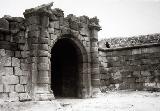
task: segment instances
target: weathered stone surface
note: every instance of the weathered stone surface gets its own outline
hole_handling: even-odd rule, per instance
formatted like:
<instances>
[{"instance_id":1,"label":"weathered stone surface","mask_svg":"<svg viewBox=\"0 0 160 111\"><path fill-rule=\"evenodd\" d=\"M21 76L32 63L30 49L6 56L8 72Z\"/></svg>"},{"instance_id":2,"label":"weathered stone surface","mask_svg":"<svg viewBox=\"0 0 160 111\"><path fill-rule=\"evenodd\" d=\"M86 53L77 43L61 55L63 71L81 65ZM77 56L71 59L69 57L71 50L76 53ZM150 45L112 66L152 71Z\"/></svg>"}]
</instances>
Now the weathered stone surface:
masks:
<instances>
[{"instance_id":1,"label":"weathered stone surface","mask_svg":"<svg viewBox=\"0 0 160 111\"><path fill-rule=\"evenodd\" d=\"M28 76L20 76L20 84L27 84L28 80Z\"/></svg>"},{"instance_id":2,"label":"weathered stone surface","mask_svg":"<svg viewBox=\"0 0 160 111\"><path fill-rule=\"evenodd\" d=\"M7 100L8 98L8 94L6 93L0 93L0 99Z\"/></svg>"},{"instance_id":3,"label":"weathered stone surface","mask_svg":"<svg viewBox=\"0 0 160 111\"><path fill-rule=\"evenodd\" d=\"M50 22L50 27L53 28L59 29L60 28L59 21L53 21L55 22Z\"/></svg>"},{"instance_id":4,"label":"weathered stone surface","mask_svg":"<svg viewBox=\"0 0 160 111\"><path fill-rule=\"evenodd\" d=\"M31 24L40 24L39 21L40 18L37 16L30 16L27 20L28 23Z\"/></svg>"},{"instance_id":5,"label":"weathered stone surface","mask_svg":"<svg viewBox=\"0 0 160 111\"><path fill-rule=\"evenodd\" d=\"M17 67L14 67L15 76L16 75L23 75L21 68Z\"/></svg>"},{"instance_id":6,"label":"weathered stone surface","mask_svg":"<svg viewBox=\"0 0 160 111\"><path fill-rule=\"evenodd\" d=\"M14 85L10 85L6 84L5 86L4 84L4 92L14 92L15 90L14 86L15 87Z\"/></svg>"},{"instance_id":7,"label":"weathered stone surface","mask_svg":"<svg viewBox=\"0 0 160 111\"><path fill-rule=\"evenodd\" d=\"M21 54L23 58L25 58L29 57L30 53L29 51L21 51Z\"/></svg>"},{"instance_id":8,"label":"weathered stone surface","mask_svg":"<svg viewBox=\"0 0 160 111\"><path fill-rule=\"evenodd\" d=\"M2 83L7 84L18 84L19 83L19 79L18 76L10 75L6 75L8 76L2 76Z\"/></svg>"},{"instance_id":9,"label":"weathered stone surface","mask_svg":"<svg viewBox=\"0 0 160 111\"><path fill-rule=\"evenodd\" d=\"M4 66L11 66L12 62L11 61L11 57L6 57L8 58L1 58L5 60Z\"/></svg>"},{"instance_id":10,"label":"weathered stone surface","mask_svg":"<svg viewBox=\"0 0 160 111\"><path fill-rule=\"evenodd\" d=\"M39 47L40 50L43 50L48 51L48 44L40 44Z\"/></svg>"},{"instance_id":11,"label":"weathered stone surface","mask_svg":"<svg viewBox=\"0 0 160 111\"><path fill-rule=\"evenodd\" d=\"M29 64L23 63L21 63L21 69L24 71L28 71L29 69Z\"/></svg>"},{"instance_id":12,"label":"weathered stone surface","mask_svg":"<svg viewBox=\"0 0 160 111\"><path fill-rule=\"evenodd\" d=\"M20 60L18 58L12 57L12 66L20 67Z\"/></svg>"},{"instance_id":13,"label":"weathered stone surface","mask_svg":"<svg viewBox=\"0 0 160 111\"><path fill-rule=\"evenodd\" d=\"M39 63L45 63L49 64L49 58L47 57L39 57L38 62Z\"/></svg>"},{"instance_id":14,"label":"weathered stone surface","mask_svg":"<svg viewBox=\"0 0 160 111\"><path fill-rule=\"evenodd\" d=\"M15 91L18 92L24 92L24 86L20 84L16 84L18 85L15 85Z\"/></svg>"},{"instance_id":15,"label":"weathered stone surface","mask_svg":"<svg viewBox=\"0 0 160 111\"><path fill-rule=\"evenodd\" d=\"M39 56L42 57L49 57L49 52L44 50L39 50L38 53Z\"/></svg>"},{"instance_id":16,"label":"weathered stone surface","mask_svg":"<svg viewBox=\"0 0 160 111\"><path fill-rule=\"evenodd\" d=\"M8 31L9 27L9 23L6 19L2 18L0 18L0 28L5 29L7 29Z\"/></svg>"},{"instance_id":17,"label":"weathered stone surface","mask_svg":"<svg viewBox=\"0 0 160 111\"><path fill-rule=\"evenodd\" d=\"M26 101L31 100L31 98L28 93L19 93L19 100L22 101Z\"/></svg>"},{"instance_id":18,"label":"weathered stone surface","mask_svg":"<svg viewBox=\"0 0 160 111\"><path fill-rule=\"evenodd\" d=\"M8 75L13 75L13 67L5 67L5 74Z\"/></svg>"},{"instance_id":19,"label":"weathered stone surface","mask_svg":"<svg viewBox=\"0 0 160 111\"><path fill-rule=\"evenodd\" d=\"M13 101L11 102L15 101L19 101L19 96L17 92L10 92L9 95L9 101Z\"/></svg>"},{"instance_id":20,"label":"weathered stone surface","mask_svg":"<svg viewBox=\"0 0 160 111\"><path fill-rule=\"evenodd\" d=\"M39 63L38 66L38 70L49 70L49 68L50 68L48 63Z\"/></svg>"},{"instance_id":21,"label":"weathered stone surface","mask_svg":"<svg viewBox=\"0 0 160 111\"><path fill-rule=\"evenodd\" d=\"M50 34L54 34L54 28L48 28L48 31Z\"/></svg>"},{"instance_id":22,"label":"weathered stone surface","mask_svg":"<svg viewBox=\"0 0 160 111\"><path fill-rule=\"evenodd\" d=\"M40 31L36 31L32 30L28 32L28 36L31 37L38 38L40 35Z\"/></svg>"},{"instance_id":23,"label":"weathered stone surface","mask_svg":"<svg viewBox=\"0 0 160 111\"><path fill-rule=\"evenodd\" d=\"M0 84L0 93L4 92L3 88L3 84Z\"/></svg>"}]
</instances>

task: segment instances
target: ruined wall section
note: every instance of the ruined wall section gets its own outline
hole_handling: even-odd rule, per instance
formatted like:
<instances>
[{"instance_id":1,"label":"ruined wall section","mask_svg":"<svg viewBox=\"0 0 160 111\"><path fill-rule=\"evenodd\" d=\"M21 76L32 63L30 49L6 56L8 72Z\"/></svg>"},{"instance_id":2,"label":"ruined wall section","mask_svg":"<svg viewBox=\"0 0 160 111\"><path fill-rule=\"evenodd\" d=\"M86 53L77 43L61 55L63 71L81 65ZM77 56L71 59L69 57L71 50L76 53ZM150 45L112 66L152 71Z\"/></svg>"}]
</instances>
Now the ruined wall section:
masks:
<instances>
[{"instance_id":1,"label":"ruined wall section","mask_svg":"<svg viewBox=\"0 0 160 111\"><path fill-rule=\"evenodd\" d=\"M24 19L20 17L16 17L4 16L4 17L0 19L0 99L2 99L10 101L22 101L30 99L27 93L27 89L29 70L27 66L28 49L27 47L25 35L25 28Z\"/></svg>"},{"instance_id":2,"label":"ruined wall section","mask_svg":"<svg viewBox=\"0 0 160 111\"><path fill-rule=\"evenodd\" d=\"M30 53L30 57L31 61L30 60L31 68L30 66L31 76L31 94L33 99L36 100L49 100L54 98L53 93L50 86L51 84L51 65L50 61L51 55L51 50L55 43L60 39L61 39L65 38L70 40L77 45L82 52L80 52L84 58L82 58L83 69L80 74L81 74L83 83L81 87L84 90L81 95L88 97L91 97L92 90L95 93L99 91L100 80L99 77L99 72L98 49L98 44L97 46L98 38L98 31L102 28L99 26L99 22L96 17L92 18L89 18L85 16L77 17L71 14L64 18L64 14L62 10L57 8L55 9L51 9L53 3L49 3L51 4L46 4L33 8L25 10L24 14L27 25L26 26L28 30L28 40Z\"/></svg>"},{"instance_id":3,"label":"ruined wall section","mask_svg":"<svg viewBox=\"0 0 160 111\"><path fill-rule=\"evenodd\" d=\"M149 43L141 45L136 45L132 47L127 47L129 46L118 48L99 48L99 53L101 80L102 91L111 90L129 90L127 89L136 90L143 90L160 91L160 45L157 40L153 43ZM116 42L119 44L121 43ZM137 39L136 37L135 40Z\"/></svg>"},{"instance_id":4,"label":"ruined wall section","mask_svg":"<svg viewBox=\"0 0 160 111\"><path fill-rule=\"evenodd\" d=\"M131 47L139 45L151 44L152 42L152 44L156 43L160 43L160 34L158 33L155 34L143 35L142 35L130 37L124 37L110 38L99 41L99 44L101 48L103 47L104 49L106 46L105 47L106 41L110 47L110 48L114 48L127 47Z\"/></svg>"}]
</instances>

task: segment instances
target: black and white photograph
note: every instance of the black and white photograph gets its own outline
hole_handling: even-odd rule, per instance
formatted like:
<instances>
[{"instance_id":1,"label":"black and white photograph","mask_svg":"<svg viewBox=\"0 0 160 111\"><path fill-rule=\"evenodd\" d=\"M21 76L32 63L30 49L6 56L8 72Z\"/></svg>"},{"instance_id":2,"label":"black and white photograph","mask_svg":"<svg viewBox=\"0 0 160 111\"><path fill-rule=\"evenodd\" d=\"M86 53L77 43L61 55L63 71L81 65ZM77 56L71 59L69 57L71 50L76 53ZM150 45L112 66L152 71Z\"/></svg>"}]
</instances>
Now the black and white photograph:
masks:
<instances>
[{"instance_id":1,"label":"black and white photograph","mask_svg":"<svg viewBox=\"0 0 160 111\"><path fill-rule=\"evenodd\" d=\"M0 111L160 111L160 0L1 0L0 3L0 85Z\"/></svg>"}]
</instances>

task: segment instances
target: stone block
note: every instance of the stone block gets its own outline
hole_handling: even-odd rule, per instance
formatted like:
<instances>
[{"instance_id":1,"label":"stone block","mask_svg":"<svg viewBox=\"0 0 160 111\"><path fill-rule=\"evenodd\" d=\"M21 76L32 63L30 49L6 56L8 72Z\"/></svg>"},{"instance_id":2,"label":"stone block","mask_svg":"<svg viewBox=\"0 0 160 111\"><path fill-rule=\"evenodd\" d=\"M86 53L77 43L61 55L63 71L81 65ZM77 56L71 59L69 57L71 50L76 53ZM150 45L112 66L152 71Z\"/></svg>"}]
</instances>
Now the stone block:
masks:
<instances>
[{"instance_id":1,"label":"stone block","mask_svg":"<svg viewBox=\"0 0 160 111\"><path fill-rule=\"evenodd\" d=\"M58 36L62 35L61 34L61 30L59 29L54 29L54 34Z\"/></svg>"},{"instance_id":2,"label":"stone block","mask_svg":"<svg viewBox=\"0 0 160 111\"><path fill-rule=\"evenodd\" d=\"M41 37L40 36L40 31L29 31L28 33L28 37L35 38Z\"/></svg>"},{"instance_id":3,"label":"stone block","mask_svg":"<svg viewBox=\"0 0 160 111\"><path fill-rule=\"evenodd\" d=\"M49 77L49 71L40 70L38 71L39 73L39 77Z\"/></svg>"},{"instance_id":4,"label":"stone block","mask_svg":"<svg viewBox=\"0 0 160 111\"><path fill-rule=\"evenodd\" d=\"M80 29L80 34L83 36L89 36L90 34L90 32L87 27L84 27Z\"/></svg>"},{"instance_id":5,"label":"stone block","mask_svg":"<svg viewBox=\"0 0 160 111\"><path fill-rule=\"evenodd\" d=\"M74 21L71 21L70 24L70 28L74 30L78 30L77 31L79 30L79 26L78 22Z\"/></svg>"},{"instance_id":6,"label":"stone block","mask_svg":"<svg viewBox=\"0 0 160 111\"><path fill-rule=\"evenodd\" d=\"M40 50L38 52L39 57L49 57L49 52L48 51Z\"/></svg>"},{"instance_id":7,"label":"stone block","mask_svg":"<svg viewBox=\"0 0 160 111\"><path fill-rule=\"evenodd\" d=\"M5 67L4 66L6 75L13 75L13 67Z\"/></svg>"},{"instance_id":8,"label":"stone block","mask_svg":"<svg viewBox=\"0 0 160 111\"><path fill-rule=\"evenodd\" d=\"M29 76L30 75L30 71L23 71L23 75L25 76Z\"/></svg>"},{"instance_id":9,"label":"stone block","mask_svg":"<svg viewBox=\"0 0 160 111\"><path fill-rule=\"evenodd\" d=\"M15 90L14 86L16 85L11 85L5 84L4 87L4 92L14 92L14 88Z\"/></svg>"},{"instance_id":10,"label":"stone block","mask_svg":"<svg viewBox=\"0 0 160 111\"><path fill-rule=\"evenodd\" d=\"M31 100L31 98L28 93L19 93L19 100L22 101L27 101Z\"/></svg>"},{"instance_id":11,"label":"stone block","mask_svg":"<svg viewBox=\"0 0 160 111\"><path fill-rule=\"evenodd\" d=\"M1 33L0 36L0 41L3 41L5 36L3 36L5 35Z\"/></svg>"},{"instance_id":12,"label":"stone block","mask_svg":"<svg viewBox=\"0 0 160 111\"><path fill-rule=\"evenodd\" d=\"M30 52L28 51L21 51L21 54L23 58L26 58L30 56Z\"/></svg>"},{"instance_id":13,"label":"stone block","mask_svg":"<svg viewBox=\"0 0 160 111\"><path fill-rule=\"evenodd\" d=\"M55 22L50 22L50 27L53 28L59 29L60 28L59 21L53 21Z\"/></svg>"},{"instance_id":14,"label":"stone block","mask_svg":"<svg viewBox=\"0 0 160 111\"><path fill-rule=\"evenodd\" d=\"M20 58L21 56L21 51L15 51L15 56L16 58Z\"/></svg>"},{"instance_id":15,"label":"stone block","mask_svg":"<svg viewBox=\"0 0 160 111\"><path fill-rule=\"evenodd\" d=\"M39 57L38 59L38 63L47 63L48 64L50 59L47 57Z\"/></svg>"},{"instance_id":16,"label":"stone block","mask_svg":"<svg viewBox=\"0 0 160 111\"><path fill-rule=\"evenodd\" d=\"M38 75L38 70L31 70L31 77L29 78L32 78L30 81L35 84L36 84Z\"/></svg>"},{"instance_id":17,"label":"stone block","mask_svg":"<svg viewBox=\"0 0 160 111\"><path fill-rule=\"evenodd\" d=\"M39 44L31 44L31 48L29 49L34 50L38 50L39 48Z\"/></svg>"},{"instance_id":18,"label":"stone block","mask_svg":"<svg viewBox=\"0 0 160 111\"><path fill-rule=\"evenodd\" d=\"M96 86L94 87L99 87L100 83L100 80L98 79L92 79L91 82L93 87Z\"/></svg>"},{"instance_id":19,"label":"stone block","mask_svg":"<svg viewBox=\"0 0 160 111\"><path fill-rule=\"evenodd\" d=\"M19 96L17 92L10 92L9 95L9 101L13 102L14 101L19 101Z\"/></svg>"},{"instance_id":20,"label":"stone block","mask_svg":"<svg viewBox=\"0 0 160 111\"><path fill-rule=\"evenodd\" d=\"M3 84L0 84L0 93L4 92L3 88Z\"/></svg>"},{"instance_id":21,"label":"stone block","mask_svg":"<svg viewBox=\"0 0 160 111\"><path fill-rule=\"evenodd\" d=\"M30 43L34 44L38 44L39 42L39 38L37 37L38 38L34 37L31 37L27 39L31 42ZM33 48L31 46L28 47Z\"/></svg>"},{"instance_id":22,"label":"stone block","mask_svg":"<svg viewBox=\"0 0 160 111\"><path fill-rule=\"evenodd\" d=\"M20 84L16 84L18 85L15 85L15 92L24 92L24 86Z\"/></svg>"},{"instance_id":23,"label":"stone block","mask_svg":"<svg viewBox=\"0 0 160 111\"><path fill-rule=\"evenodd\" d=\"M39 21L40 21L39 18L40 20L39 16L29 16L31 17L27 18L28 23L31 24L40 24Z\"/></svg>"},{"instance_id":24,"label":"stone block","mask_svg":"<svg viewBox=\"0 0 160 111\"><path fill-rule=\"evenodd\" d=\"M42 27L47 28L49 25L49 17L45 15L44 15L40 17L41 22L40 22L42 26Z\"/></svg>"},{"instance_id":25,"label":"stone block","mask_svg":"<svg viewBox=\"0 0 160 111\"><path fill-rule=\"evenodd\" d=\"M49 47L48 44L40 44L39 47L40 50L43 50L48 51L49 50L48 47Z\"/></svg>"},{"instance_id":26,"label":"stone block","mask_svg":"<svg viewBox=\"0 0 160 111\"><path fill-rule=\"evenodd\" d=\"M53 41L57 39L57 35L53 34L50 34L51 40L53 40Z\"/></svg>"},{"instance_id":27,"label":"stone block","mask_svg":"<svg viewBox=\"0 0 160 111\"><path fill-rule=\"evenodd\" d=\"M8 93L0 93L0 99L4 100L8 100Z\"/></svg>"},{"instance_id":28,"label":"stone block","mask_svg":"<svg viewBox=\"0 0 160 111\"><path fill-rule=\"evenodd\" d=\"M45 63L39 63L38 66L38 70L49 70L50 69L49 64Z\"/></svg>"},{"instance_id":29,"label":"stone block","mask_svg":"<svg viewBox=\"0 0 160 111\"><path fill-rule=\"evenodd\" d=\"M6 59L5 57L5 61L4 66L11 66L12 61L11 63L11 57L7 57Z\"/></svg>"},{"instance_id":30,"label":"stone block","mask_svg":"<svg viewBox=\"0 0 160 111\"><path fill-rule=\"evenodd\" d=\"M49 39L47 38L41 38L43 37L39 38L39 43L44 44L48 44L49 43Z\"/></svg>"},{"instance_id":31,"label":"stone block","mask_svg":"<svg viewBox=\"0 0 160 111\"><path fill-rule=\"evenodd\" d=\"M54 28L48 28L48 31L50 34L54 34Z\"/></svg>"},{"instance_id":32,"label":"stone block","mask_svg":"<svg viewBox=\"0 0 160 111\"><path fill-rule=\"evenodd\" d=\"M28 76L20 76L20 84L27 84L28 80Z\"/></svg>"},{"instance_id":33,"label":"stone block","mask_svg":"<svg viewBox=\"0 0 160 111\"><path fill-rule=\"evenodd\" d=\"M23 75L22 70L22 69L18 67L14 67L15 76L16 75Z\"/></svg>"},{"instance_id":34,"label":"stone block","mask_svg":"<svg viewBox=\"0 0 160 111\"><path fill-rule=\"evenodd\" d=\"M6 75L8 76L2 76L2 83L7 84L18 84L19 83L19 79L18 76L10 75Z\"/></svg>"},{"instance_id":35,"label":"stone block","mask_svg":"<svg viewBox=\"0 0 160 111\"><path fill-rule=\"evenodd\" d=\"M132 55L139 54L141 54L141 49L132 49Z\"/></svg>"},{"instance_id":36,"label":"stone block","mask_svg":"<svg viewBox=\"0 0 160 111\"><path fill-rule=\"evenodd\" d=\"M0 56L6 56L5 49L0 49Z\"/></svg>"},{"instance_id":37,"label":"stone block","mask_svg":"<svg viewBox=\"0 0 160 111\"><path fill-rule=\"evenodd\" d=\"M31 69L33 70L37 70L37 63L31 63Z\"/></svg>"},{"instance_id":38,"label":"stone block","mask_svg":"<svg viewBox=\"0 0 160 111\"><path fill-rule=\"evenodd\" d=\"M62 32L65 36L65 34L70 34L71 33L71 29L63 27L61 30L61 34Z\"/></svg>"},{"instance_id":39,"label":"stone block","mask_svg":"<svg viewBox=\"0 0 160 111\"><path fill-rule=\"evenodd\" d=\"M0 67L0 78L5 75L6 75L6 71L5 71L4 67Z\"/></svg>"},{"instance_id":40,"label":"stone block","mask_svg":"<svg viewBox=\"0 0 160 111\"><path fill-rule=\"evenodd\" d=\"M14 51L6 50L5 49L6 56L9 57L13 57L14 55Z\"/></svg>"},{"instance_id":41,"label":"stone block","mask_svg":"<svg viewBox=\"0 0 160 111\"><path fill-rule=\"evenodd\" d=\"M49 38L50 34L49 36L49 31L48 31L44 29L45 30L41 31L41 33L40 37L47 38Z\"/></svg>"},{"instance_id":42,"label":"stone block","mask_svg":"<svg viewBox=\"0 0 160 111\"><path fill-rule=\"evenodd\" d=\"M148 71L141 71L141 75L144 76L150 76L152 74Z\"/></svg>"},{"instance_id":43,"label":"stone block","mask_svg":"<svg viewBox=\"0 0 160 111\"><path fill-rule=\"evenodd\" d=\"M38 31L40 28L40 26L35 24L31 25L29 25L28 28L30 31Z\"/></svg>"},{"instance_id":44,"label":"stone block","mask_svg":"<svg viewBox=\"0 0 160 111\"><path fill-rule=\"evenodd\" d=\"M18 58L12 57L12 66L19 67L20 67L20 60Z\"/></svg>"},{"instance_id":45,"label":"stone block","mask_svg":"<svg viewBox=\"0 0 160 111\"><path fill-rule=\"evenodd\" d=\"M138 77L142 76L141 75L140 73L142 72L138 71L133 71L133 76Z\"/></svg>"},{"instance_id":46,"label":"stone block","mask_svg":"<svg viewBox=\"0 0 160 111\"><path fill-rule=\"evenodd\" d=\"M50 84L50 78L48 77L38 77L38 79L37 83L44 84Z\"/></svg>"},{"instance_id":47,"label":"stone block","mask_svg":"<svg viewBox=\"0 0 160 111\"><path fill-rule=\"evenodd\" d=\"M21 70L26 71L30 70L29 69L29 64L23 63L21 63Z\"/></svg>"},{"instance_id":48,"label":"stone block","mask_svg":"<svg viewBox=\"0 0 160 111\"><path fill-rule=\"evenodd\" d=\"M144 78L140 77L138 78L136 78L136 82L138 83L141 82L145 82L145 78L143 77Z\"/></svg>"}]
</instances>

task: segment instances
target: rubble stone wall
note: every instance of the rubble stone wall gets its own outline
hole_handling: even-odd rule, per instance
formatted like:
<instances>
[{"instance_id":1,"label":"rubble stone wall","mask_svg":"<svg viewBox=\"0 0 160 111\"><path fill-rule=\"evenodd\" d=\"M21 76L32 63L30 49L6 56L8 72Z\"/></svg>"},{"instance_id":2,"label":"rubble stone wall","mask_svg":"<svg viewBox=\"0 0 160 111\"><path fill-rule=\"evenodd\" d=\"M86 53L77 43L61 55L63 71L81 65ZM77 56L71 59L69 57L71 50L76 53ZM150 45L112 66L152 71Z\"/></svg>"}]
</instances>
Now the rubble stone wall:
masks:
<instances>
[{"instance_id":1,"label":"rubble stone wall","mask_svg":"<svg viewBox=\"0 0 160 111\"><path fill-rule=\"evenodd\" d=\"M118 47L110 48L104 48L104 44L102 49L102 47L99 48L99 59L100 65L101 85L101 89L102 91L111 90L124 90L128 89L135 90L143 90L160 91L160 45L157 40L153 43L141 44L142 45L127 46L119 47L117 44L121 44L118 42L116 44ZM113 41L117 40L115 38ZM137 39L136 37L135 40Z\"/></svg>"}]
</instances>

